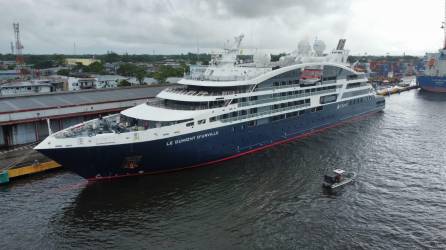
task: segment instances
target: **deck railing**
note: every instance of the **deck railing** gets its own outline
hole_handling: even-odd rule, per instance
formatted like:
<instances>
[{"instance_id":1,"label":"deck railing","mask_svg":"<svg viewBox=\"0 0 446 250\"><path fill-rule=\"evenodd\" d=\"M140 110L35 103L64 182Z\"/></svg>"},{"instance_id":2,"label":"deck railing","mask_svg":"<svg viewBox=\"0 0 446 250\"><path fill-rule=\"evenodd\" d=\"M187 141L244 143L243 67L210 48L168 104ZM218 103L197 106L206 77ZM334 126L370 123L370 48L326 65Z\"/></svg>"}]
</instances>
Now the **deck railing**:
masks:
<instances>
[{"instance_id":1,"label":"deck railing","mask_svg":"<svg viewBox=\"0 0 446 250\"><path fill-rule=\"evenodd\" d=\"M298 98L311 96L316 95L324 94L329 93L335 93L336 91L336 89L331 89L327 90L319 91L314 92L297 94L298 95L290 95L277 97L252 101L239 103L239 107L243 107L273 102Z\"/></svg>"},{"instance_id":2,"label":"deck railing","mask_svg":"<svg viewBox=\"0 0 446 250\"><path fill-rule=\"evenodd\" d=\"M307 107L311 106L311 104L307 103L303 104L294 106L275 109L259 113L243 115L243 116L232 117L224 119L219 120L224 123L233 122L245 119L254 118L252 117L262 118L262 116L270 115L271 114L278 113L290 110L296 110L300 108Z\"/></svg>"}]
</instances>

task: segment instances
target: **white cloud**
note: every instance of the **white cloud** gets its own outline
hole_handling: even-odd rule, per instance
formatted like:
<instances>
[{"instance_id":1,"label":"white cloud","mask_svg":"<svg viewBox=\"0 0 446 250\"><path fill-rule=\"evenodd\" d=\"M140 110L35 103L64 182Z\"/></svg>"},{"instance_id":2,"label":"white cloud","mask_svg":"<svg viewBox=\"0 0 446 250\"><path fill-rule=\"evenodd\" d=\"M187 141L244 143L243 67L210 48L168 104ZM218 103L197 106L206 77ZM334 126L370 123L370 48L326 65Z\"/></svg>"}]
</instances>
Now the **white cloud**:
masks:
<instances>
[{"instance_id":1,"label":"white cloud","mask_svg":"<svg viewBox=\"0 0 446 250\"><path fill-rule=\"evenodd\" d=\"M439 27L443 18L443 1L431 0L427 5L425 1L389 0L260 0L253 1L243 0L160 0L156 1L138 0L92 0L88 1L66 0L55 1L47 0L0 0L0 53L9 53L9 44L13 39L12 22L20 21L22 40L26 53L72 53L75 42L79 53L104 53L110 49L117 52L142 53L172 53L196 51L197 42L202 49L221 47L224 41L243 32L246 37L244 45L251 48L273 49L277 51L293 50L300 39L317 37L326 41L332 48L340 37L348 38L348 47L355 53L384 54L388 52L394 54L411 53L422 54L427 50L435 50L441 45L442 33Z\"/></svg>"}]
</instances>

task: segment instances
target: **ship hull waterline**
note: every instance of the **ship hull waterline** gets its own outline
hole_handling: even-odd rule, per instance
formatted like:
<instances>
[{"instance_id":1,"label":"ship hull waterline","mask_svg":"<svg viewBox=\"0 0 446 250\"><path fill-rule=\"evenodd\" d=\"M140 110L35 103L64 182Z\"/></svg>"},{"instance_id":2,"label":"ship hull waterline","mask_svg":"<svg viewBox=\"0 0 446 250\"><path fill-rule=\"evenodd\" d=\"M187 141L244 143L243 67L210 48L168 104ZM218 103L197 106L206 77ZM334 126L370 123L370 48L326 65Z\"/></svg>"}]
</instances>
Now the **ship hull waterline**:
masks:
<instances>
[{"instance_id":1,"label":"ship hull waterline","mask_svg":"<svg viewBox=\"0 0 446 250\"><path fill-rule=\"evenodd\" d=\"M417 82L421 89L425 91L439 93L446 93L446 77L425 76L420 76L418 77L417 78Z\"/></svg>"}]
</instances>

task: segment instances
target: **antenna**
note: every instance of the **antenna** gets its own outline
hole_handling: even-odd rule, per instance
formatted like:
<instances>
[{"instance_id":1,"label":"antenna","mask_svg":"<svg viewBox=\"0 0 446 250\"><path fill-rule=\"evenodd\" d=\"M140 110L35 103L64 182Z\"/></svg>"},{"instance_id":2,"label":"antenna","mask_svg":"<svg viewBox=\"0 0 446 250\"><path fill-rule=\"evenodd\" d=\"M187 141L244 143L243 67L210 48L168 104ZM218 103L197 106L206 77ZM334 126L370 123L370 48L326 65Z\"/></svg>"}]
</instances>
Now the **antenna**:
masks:
<instances>
[{"instance_id":1,"label":"antenna","mask_svg":"<svg viewBox=\"0 0 446 250\"><path fill-rule=\"evenodd\" d=\"M444 31L444 44L443 49L446 49L446 26L445 28L446 24L446 0L445 1L445 17L444 15L445 21L444 19L442 27Z\"/></svg>"},{"instance_id":2,"label":"antenna","mask_svg":"<svg viewBox=\"0 0 446 250\"><path fill-rule=\"evenodd\" d=\"M196 41L197 45L197 65L199 61L199 52L200 54L199 48L199 44L198 37Z\"/></svg>"},{"instance_id":3,"label":"antenna","mask_svg":"<svg viewBox=\"0 0 446 250\"><path fill-rule=\"evenodd\" d=\"M15 36L15 40L16 60L16 65L17 63L16 69L21 78L24 78L24 60L22 52L23 48L24 48L20 40L20 34L19 23L13 23L13 27Z\"/></svg>"},{"instance_id":4,"label":"antenna","mask_svg":"<svg viewBox=\"0 0 446 250\"><path fill-rule=\"evenodd\" d=\"M76 55L77 53L76 43L74 41L73 46L73 55Z\"/></svg>"},{"instance_id":5,"label":"antenna","mask_svg":"<svg viewBox=\"0 0 446 250\"><path fill-rule=\"evenodd\" d=\"M12 56L14 53L14 43L12 42L10 44L11 52Z\"/></svg>"}]
</instances>

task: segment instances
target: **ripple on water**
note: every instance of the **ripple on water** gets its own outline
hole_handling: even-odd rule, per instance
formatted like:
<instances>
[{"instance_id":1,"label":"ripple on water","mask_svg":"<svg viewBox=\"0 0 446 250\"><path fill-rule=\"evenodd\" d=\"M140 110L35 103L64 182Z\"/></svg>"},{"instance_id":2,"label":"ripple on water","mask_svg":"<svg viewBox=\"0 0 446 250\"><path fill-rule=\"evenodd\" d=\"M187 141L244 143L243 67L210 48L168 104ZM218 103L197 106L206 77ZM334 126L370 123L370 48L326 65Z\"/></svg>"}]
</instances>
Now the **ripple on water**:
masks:
<instances>
[{"instance_id":1,"label":"ripple on water","mask_svg":"<svg viewBox=\"0 0 446 250\"><path fill-rule=\"evenodd\" d=\"M70 173L61 172L19 181L12 185L0 188L0 211L2 222L0 229L0 244L6 248L145 248L158 249L169 248L192 249L309 249L385 249L446 248L446 199L445 195L446 137L446 115L444 111L445 97L414 91L387 98L386 111L361 121L339 127L311 137L211 167L157 176L149 176L89 184ZM321 177L335 166L358 172L359 176L355 183L337 192L329 193L321 190Z\"/></svg>"}]
</instances>

